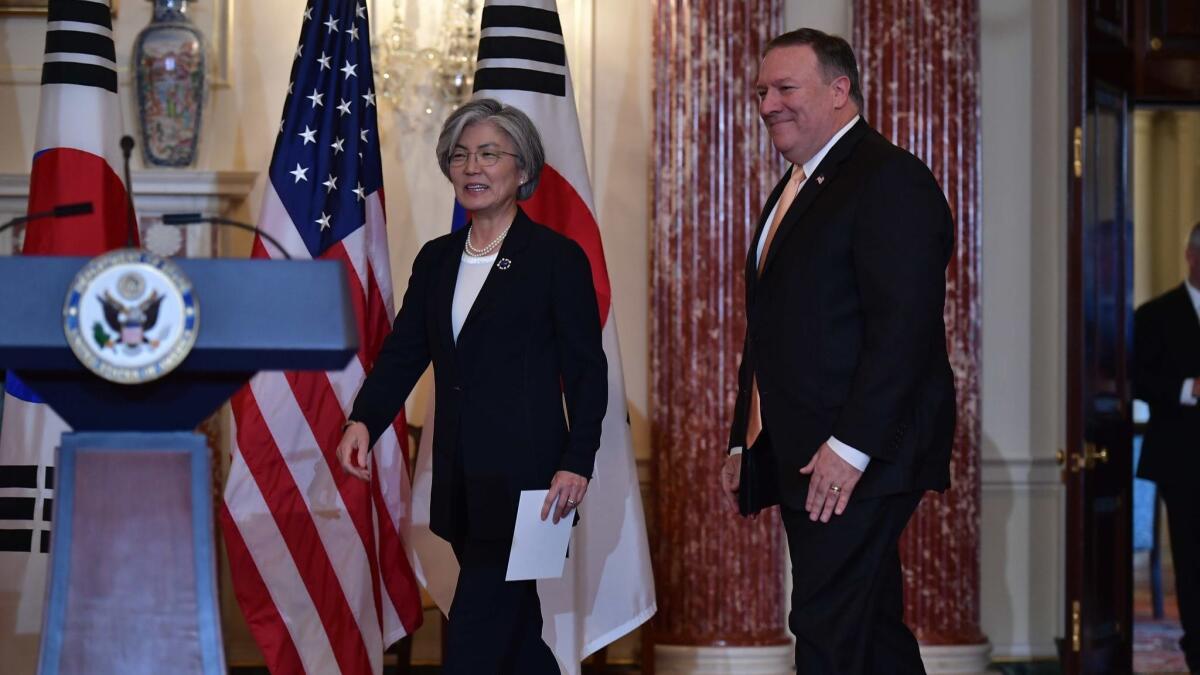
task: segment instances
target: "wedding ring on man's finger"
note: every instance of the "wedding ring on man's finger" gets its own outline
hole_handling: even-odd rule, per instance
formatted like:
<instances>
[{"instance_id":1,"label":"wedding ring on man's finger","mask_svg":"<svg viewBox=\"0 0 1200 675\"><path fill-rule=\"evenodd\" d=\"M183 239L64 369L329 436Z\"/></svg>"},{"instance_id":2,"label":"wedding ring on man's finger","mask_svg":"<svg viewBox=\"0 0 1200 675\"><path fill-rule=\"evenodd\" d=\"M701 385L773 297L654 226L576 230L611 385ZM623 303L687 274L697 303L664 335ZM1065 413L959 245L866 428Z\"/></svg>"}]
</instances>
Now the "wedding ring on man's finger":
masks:
<instances>
[{"instance_id":1,"label":"wedding ring on man's finger","mask_svg":"<svg viewBox=\"0 0 1200 675\"><path fill-rule=\"evenodd\" d=\"M835 485L831 485L829 489L836 494L841 492L842 490L841 486Z\"/></svg>"}]
</instances>

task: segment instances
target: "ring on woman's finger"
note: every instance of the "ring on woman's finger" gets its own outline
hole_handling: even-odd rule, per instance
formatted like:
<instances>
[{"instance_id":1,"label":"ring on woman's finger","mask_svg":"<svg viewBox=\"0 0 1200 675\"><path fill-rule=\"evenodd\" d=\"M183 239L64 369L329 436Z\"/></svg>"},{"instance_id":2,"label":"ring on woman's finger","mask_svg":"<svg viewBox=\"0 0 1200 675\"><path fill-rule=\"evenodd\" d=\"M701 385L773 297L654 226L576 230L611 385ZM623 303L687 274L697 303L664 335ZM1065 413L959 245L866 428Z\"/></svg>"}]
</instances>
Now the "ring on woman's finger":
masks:
<instances>
[{"instance_id":1,"label":"ring on woman's finger","mask_svg":"<svg viewBox=\"0 0 1200 675\"><path fill-rule=\"evenodd\" d=\"M570 506L574 506L578 505L579 502L576 501L568 498L567 500L566 498L566 504Z\"/></svg>"}]
</instances>

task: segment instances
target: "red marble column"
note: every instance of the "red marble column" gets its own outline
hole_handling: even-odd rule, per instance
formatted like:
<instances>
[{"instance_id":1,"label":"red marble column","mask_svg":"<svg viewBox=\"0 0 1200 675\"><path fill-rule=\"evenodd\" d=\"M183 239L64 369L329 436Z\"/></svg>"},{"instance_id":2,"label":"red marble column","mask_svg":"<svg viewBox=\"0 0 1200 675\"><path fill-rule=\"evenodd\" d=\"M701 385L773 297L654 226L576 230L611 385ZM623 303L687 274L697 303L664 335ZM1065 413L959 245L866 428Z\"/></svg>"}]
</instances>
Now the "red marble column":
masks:
<instances>
[{"instance_id":1,"label":"red marble column","mask_svg":"<svg viewBox=\"0 0 1200 675\"><path fill-rule=\"evenodd\" d=\"M980 293L980 207L979 0L854 0L854 42L862 71L867 120L886 137L920 157L932 170L946 194L955 217L957 249L947 273L946 335L958 393L958 424L951 468L952 486L944 495L927 494L900 543L905 577L906 619L923 645L972 645L987 642L980 626Z\"/></svg>"},{"instance_id":2,"label":"red marble column","mask_svg":"<svg viewBox=\"0 0 1200 675\"><path fill-rule=\"evenodd\" d=\"M776 511L749 522L736 516L717 488L717 477L725 452L744 330L744 260L760 207L783 168L757 115L754 86L762 46L781 29L782 0L657 0L654 26L655 110L651 304L651 396L654 461L654 561L659 610L652 627L655 644L691 646L756 646L785 644L783 540Z\"/></svg>"}]
</instances>

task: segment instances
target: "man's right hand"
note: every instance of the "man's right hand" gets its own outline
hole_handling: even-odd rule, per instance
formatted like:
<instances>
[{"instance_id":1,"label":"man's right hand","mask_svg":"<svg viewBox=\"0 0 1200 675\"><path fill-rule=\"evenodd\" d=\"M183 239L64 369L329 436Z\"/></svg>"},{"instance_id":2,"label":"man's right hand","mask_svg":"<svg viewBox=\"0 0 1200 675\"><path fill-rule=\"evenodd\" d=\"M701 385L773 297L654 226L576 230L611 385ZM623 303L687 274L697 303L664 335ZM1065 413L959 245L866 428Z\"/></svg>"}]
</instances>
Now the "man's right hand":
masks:
<instances>
[{"instance_id":1,"label":"man's right hand","mask_svg":"<svg viewBox=\"0 0 1200 675\"><path fill-rule=\"evenodd\" d=\"M369 433L366 425L360 422L352 422L345 430L336 450L337 457L343 469L352 475L364 481L369 481L370 475L368 459L369 443ZM357 458L357 465L353 462Z\"/></svg>"},{"instance_id":2,"label":"man's right hand","mask_svg":"<svg viewBox=\"0 0 1200 675\"><path fill-rule=\"evenodd\" d=\"M720 480L722 491L725 493L727 500L735 511L738 509L738 505L737 492L740 485L741 458L740 454L735 454L727 457L720 473Z\"/></svg>"}]
</instances>

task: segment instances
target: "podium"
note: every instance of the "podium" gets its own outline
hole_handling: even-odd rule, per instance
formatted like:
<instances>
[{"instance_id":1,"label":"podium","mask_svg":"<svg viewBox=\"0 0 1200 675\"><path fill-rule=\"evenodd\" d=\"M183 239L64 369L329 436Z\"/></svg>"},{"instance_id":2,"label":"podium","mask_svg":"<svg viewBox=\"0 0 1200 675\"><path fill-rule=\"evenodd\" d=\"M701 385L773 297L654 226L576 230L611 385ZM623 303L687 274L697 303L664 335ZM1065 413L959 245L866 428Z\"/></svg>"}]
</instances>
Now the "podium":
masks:
<instances>
[{"instance_id":1,"label":"podium","mask_svg":"<svg viewBox=\"0 0 1200 675\"><path fill-rule=\"evenodd\" d=\"M173 260L189 279L200 309L195 345L179 366L159 380L133 385L107 382L83 366L69 347L64 330L64 301L76 274L90 261L86 257L0 257L0 312L6 329L0 332L0 368L12 370L71 426L57 453L48 588L39 661L39 674L112 673L225 673L217 599L210 450L196 428L257 372L265 370L337 370L344 367L358 350L358 339L345 269L340 262L207 259Z\"/></svg>"}]
</instances>

